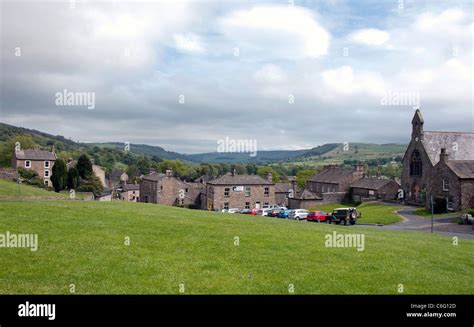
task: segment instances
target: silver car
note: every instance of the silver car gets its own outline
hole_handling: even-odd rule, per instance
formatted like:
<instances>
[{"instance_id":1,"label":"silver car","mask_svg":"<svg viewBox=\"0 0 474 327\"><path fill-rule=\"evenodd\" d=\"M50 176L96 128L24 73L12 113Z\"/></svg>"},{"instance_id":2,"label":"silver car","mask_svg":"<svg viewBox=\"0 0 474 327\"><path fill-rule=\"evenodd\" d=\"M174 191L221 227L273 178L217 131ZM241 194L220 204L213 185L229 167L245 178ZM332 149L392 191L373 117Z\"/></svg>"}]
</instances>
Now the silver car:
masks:
<instances>
[{"instance_id":1,"label":"silver car","mask_svg":"<svg viewBox=\"0 0 474 327\"><path fill-rule=\"evenodd\" d=\"M289 213L289 219L301 220L305 220L306 219L309 212L308 210L304 209L294 209L296 210L291 210Z\"/></svg>"}]
</instances>

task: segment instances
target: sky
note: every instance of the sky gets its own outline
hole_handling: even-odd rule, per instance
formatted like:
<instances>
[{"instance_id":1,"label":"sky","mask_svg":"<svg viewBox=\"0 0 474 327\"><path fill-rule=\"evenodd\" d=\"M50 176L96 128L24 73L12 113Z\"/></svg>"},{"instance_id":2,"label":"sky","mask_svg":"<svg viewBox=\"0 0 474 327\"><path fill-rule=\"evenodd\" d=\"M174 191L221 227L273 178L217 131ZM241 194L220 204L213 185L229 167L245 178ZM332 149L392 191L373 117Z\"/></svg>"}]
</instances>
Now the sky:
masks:
<instances>
[{"instance_id":1,"label":"sky","mask_svg":"<svg viewBox=\"0 0 474 327\"><path fill-rule=\"evenodd\" d=\"M185 153L215 152L221 139L257 141L258 150L303 149L334 142L407 143L410 137L412 117L416 108L422 108L426 130L474 131L473 86L473 4L469 1L411 1L407 0L357 1L331 0L323 1L50 1L1 1L0 122L34 129L84 142L127 142L162 146L167 150ZM84 105L77 96L84 92L95 105ZM60 101L63 93L72 102Z\"/></svg>"}]
</instances>

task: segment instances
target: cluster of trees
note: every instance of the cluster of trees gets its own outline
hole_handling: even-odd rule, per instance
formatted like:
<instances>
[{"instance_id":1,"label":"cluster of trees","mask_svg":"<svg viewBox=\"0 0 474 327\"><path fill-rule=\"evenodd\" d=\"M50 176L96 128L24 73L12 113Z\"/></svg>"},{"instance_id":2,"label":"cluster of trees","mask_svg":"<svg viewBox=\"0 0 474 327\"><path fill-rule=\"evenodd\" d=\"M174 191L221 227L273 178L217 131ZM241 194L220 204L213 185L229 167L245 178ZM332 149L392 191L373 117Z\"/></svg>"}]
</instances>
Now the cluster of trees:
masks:
<instances>
[{"instance_id":1,"label":"cluster of trees","mask_svg":"<svg viewBox=\"0 0 474 327\"><path fill-rule=\"evenodd\" d=\"M87 155L85 154L79 156L76 167L72 167L68 170L65 161L62 159L57 159L52 169L51 180L55 191L59 192L65 189L73 189L82 192L92 192L96 194L101 192L103 190L103 186L99 178L94 175L91 161Z\"/></svg>"}]
</instances>

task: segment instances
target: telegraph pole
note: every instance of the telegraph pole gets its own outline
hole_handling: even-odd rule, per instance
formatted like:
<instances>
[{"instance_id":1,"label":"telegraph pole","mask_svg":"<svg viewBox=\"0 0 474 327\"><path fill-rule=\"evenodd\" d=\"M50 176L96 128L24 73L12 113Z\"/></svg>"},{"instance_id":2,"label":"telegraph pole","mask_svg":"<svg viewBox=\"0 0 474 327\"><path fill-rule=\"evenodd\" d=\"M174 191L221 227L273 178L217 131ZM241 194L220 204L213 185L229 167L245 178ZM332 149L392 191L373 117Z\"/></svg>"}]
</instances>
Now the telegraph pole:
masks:
<instances>
[{"instance_id":1,"label":"telegraph pole","mask_svg":"<svg viewBox=\"0 0 474 327\"><path fill-rule=\"evenodd\" d=\"M431 194L430 198L431 206L431 233L433 233L433 229L434 213L433 197Z\"/></svg>"}]
</instances>

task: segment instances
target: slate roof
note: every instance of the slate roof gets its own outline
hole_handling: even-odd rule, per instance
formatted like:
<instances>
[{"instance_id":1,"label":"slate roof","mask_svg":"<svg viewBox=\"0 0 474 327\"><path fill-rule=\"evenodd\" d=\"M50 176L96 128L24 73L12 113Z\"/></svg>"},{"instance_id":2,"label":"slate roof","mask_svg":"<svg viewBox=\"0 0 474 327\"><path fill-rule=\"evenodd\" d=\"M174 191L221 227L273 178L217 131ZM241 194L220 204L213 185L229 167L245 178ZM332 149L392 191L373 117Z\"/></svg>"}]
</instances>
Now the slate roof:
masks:
<instances>
[{"instance_id":1,"label":"slate roof","mask_svg":"<svg viewBox=\"0 0 474 327\"><path fill-rule=\"evenodd\" d=\"M214 185L274 185L273 183L260 177L256 175L225 175L218 178L208 182L207 184Z\"/></svg>"},{"instance_id":2,"label":"slate roof","mask_svg":"<svg viewBox=\"0 0 474 327\"><path fill-rule=\"evenodd\" d=\"M109 174L109 176L110 179L120 179L121 177L124 173L125 172L119 171L115 171Z\"/></svg>"},{"instance_id":3,"label":"slate roof","mask_svg":"<svg viewBox=\"0 0 474 327\"><path fill-rule=\"evenodd\" d=\"M302 200L322 200L323 198L319 196L315 193L310 191L311 190L305 189L301 192L301 193L298 198Z\"/></svg>"},{"instance_id":4,"label":"slate roof","mask_svg":"<svg viewBox=\"0 0 474 327\"><path fill-rule=\"evenodd\" d=\"M459 178L464 179L474 179L474 160L449 160L446 164Z\"/></svg>"},{"instance_id":5,"label":"slate roof","mask_svg":"<svg viewBox=\"0 0 474 327\"><path fill-rule=\"evenodd\" d=\"M422 141L422 143L427 154L432 164L435 165L439 160L440 153L442 148L445 148L449 156L449 160L474 160L474 133L454 132L424 131ZM456 147L456 152L453 148Z\"/></svg>"},{"instance_id":6,"label":"slate roof","mask_svg":"<svg viewBox=\"0 0 474 327\"><path fill-rule=\"evenodd\" d=\"M161 173L151 173L153 174L146 175L141 178L144 180L155 181L157 182L163 179L166 175Z\"/></svg>"},{"instance_id":7,"label":"slate roof","mask_svg":"<svg viewBox=\"0 0 474 327\"><path fill-rule=\"evenodd\" d=\"M356 188L369 189L373 190L377 190L390 183L395 181L388 179L368 178L364 178L359 180L352 184L351 183L351 187Z\"/></svg>"},{"instance_id":8,"label":"slate roof","mask_svg":"<svg viewBox=\"0 0 474 327\"><path fill-rule=\"evenodd\" d=\"M122 189L124 190L122 191L138 191L140 189L140 185L138 184L131 183L129 184L125 184Z\"/></svg>"},{"instance_id":9,"label":"slate roof","mask_svg":"<svg viewBox=\"0 0 474 327\"><path fill-rule=\"evenodd\" d=\"M352 169L346 169L342 167L338 166L334 166L327 168L318 174L315 175L310 178L309 181L313 182L338 184L343 182L355 171Z\"/></svg>"},{"instance_id":10,"label":"slate roof","mask_svg":"<svg viewBox=\"0 0 474 327\"><path fill-rule=\"evenodd\" d=\"M275 192L280 193L285 193L289 192L290 189L292 189L292 184L290 183L276 183L275 186Z\"/></svg>"},{"instance_id":11,"label":"slate roof","mask_svg":"<svg viewBox=\"0 0 474 327\"><path fill-rule=\"evenodd\" d=\"M27 149L23 150L17 151L15 153L16 159L23 160L48 160L53 161L57 159L57 158L55 153L43 150Z\"/></svg>"}]
</instances>

